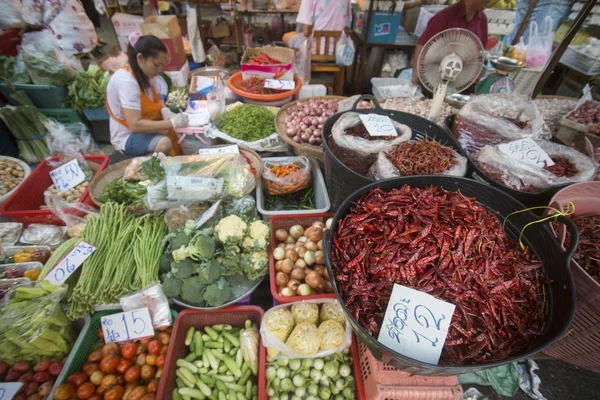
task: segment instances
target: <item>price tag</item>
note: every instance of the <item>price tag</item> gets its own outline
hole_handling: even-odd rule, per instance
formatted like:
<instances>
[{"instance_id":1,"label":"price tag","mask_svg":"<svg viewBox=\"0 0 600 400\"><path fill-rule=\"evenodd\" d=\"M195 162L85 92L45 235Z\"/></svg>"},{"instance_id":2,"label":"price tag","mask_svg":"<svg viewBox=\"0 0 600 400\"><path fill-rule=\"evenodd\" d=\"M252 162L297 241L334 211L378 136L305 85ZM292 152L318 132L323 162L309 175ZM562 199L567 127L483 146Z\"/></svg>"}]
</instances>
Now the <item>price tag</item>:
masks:
<instances>
[{"instance_id":1,"label":"price tag","mask_svg":"<svg viewBox=\"0 0 600 400\"><path fill-rule=\"evenodd\" d=\"M214 79L209 77L201 76L197 76L196 79L196 90L197 92L201 92L203 90L213 86L214 82Z\"/></svg>"},{"instance_id":2,"label":"price tag","mask_svg":"<svg viewBox=\"0 0 600 400\"><path fill-rule=\"evenodd\" d=\"M11 400L21 388L24 384L21 382L7 382L5 383L0 383L0 400Z\"/></svg>"},{"instance_id":3,"label":"price tag","mask_svg":"<svg viewBox=\"0 0 600 400\"><path fill-rule=\"evenodd\" d=\"M70 161L51 171L50 172L50 176L58 192L63 192L72 188L80 184L85 181L85 175L77 160L75 159Z\"/></svg>"},{"instance_id":4,"label":"price tag","mask_svg":"<svg viewBox=\"0 0 600 400\"><path fill-rule=\"evenodd\" d=\"M378 341L390 348L395 350L405 356L432 364L438 363L455 307L455 305L438 299L428 294L409 288L395 284L389 301L381 330L379 334Z\"/></svg>"},{"instance_id":5,"label":"price tag","mask_svg":"<svg viewBox=\"0 0 600 400\"><path fill-rule=\"evenodd\" d=\"M198 229L205 223L214 216L220 204L221 200L219 200L216 202L196 220L196 224L195 228Z\"/></svg>"},{"instance_id":6,"label":"price tag","mask_svg":"<svg viewBox=\"0 0 600 400\"><path fill-rule=\"evenodd\" d=\"M140 308L140 309L128 311L121 313L109 315L101 317L101 324L106 343L119 342L137 339L146 337L150 337L154 335L154 330L151 317L148 308Z\"/></svg>"},{"instance_id":7,"label":"price tag","mask_svg":"<svg viewBox=\"0 0 600 400\"><path fill-rule=\"evenodd\" d=\"M359 114L360 119L366 128L370 136L397 136L397 132L389 117L384 115L372 114Z\"/></svg>"},{"instance_id":8,"label":"price tag","mask_svg":"<svg viewBox=\"0 0 600 400\"><path fill-rule=\"evenodd\" d=\"M265 79L264 86L266 88L284 90L293 90L295 87L295 81L278 80L272 79Z\"/></svg>"},{"instance_id":9,"label":"price tag","mask_svg":"<svg viewBox=\"0 0 600 400\"><path fill-rule=\"evenodd\" d=\"M51 283L58 286L62 285L75 270L97 249L94 246L86 242L82 241L75 246L71 251L54 266L48 274L45 279Z\"/></svg>"},{"instance_id":10,"label":"price tag","mask_svg":"<svg viewBox=\"0 0 600 400\"><path fill-rule=\"evenodd\" d=\"M199 154L202 155L211 155L234 154L239 154L239 149L238 145L227 145L229 146L225 146L216 148L203 148L199 149Z\"/></svg>"},{"instance_id":11,"label":"price tag","mask_svg":"<svg viewBox=\"0 0 600 400\"><path fill-rule=\"evenodd\" d=\"M514 159L525 162L540 168L547 166L552 166L555 164L545 151L533 140L530 138L526 138L498 145L501 152Z\"/></svg>"}]
</instances>

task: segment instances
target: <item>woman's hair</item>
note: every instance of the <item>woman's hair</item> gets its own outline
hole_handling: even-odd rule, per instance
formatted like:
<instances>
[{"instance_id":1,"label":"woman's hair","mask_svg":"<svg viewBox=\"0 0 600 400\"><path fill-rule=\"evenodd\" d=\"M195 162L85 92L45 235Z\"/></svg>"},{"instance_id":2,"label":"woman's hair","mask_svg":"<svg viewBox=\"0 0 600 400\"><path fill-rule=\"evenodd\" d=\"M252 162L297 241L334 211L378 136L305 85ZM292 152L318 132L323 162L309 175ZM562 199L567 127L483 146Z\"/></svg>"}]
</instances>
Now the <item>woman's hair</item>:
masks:
<instances>
[{"instance_id":1,"label":"woman's hair","mask_svg":"<svg viewBox=\"0 0 600 400\"><path fill-rule=\"evenodd\" d=\"M132 38L130 34L130 41L127 48L128 62L141 89L145 92L150 88L150 83L148 77L143 72L139 66L137 58L137 54L141 54L144 58L153 57L157 57L160 52L168 52L167 48L163 42L160 39L153 35L146 35Z\"/></svg>"}]
</instances>

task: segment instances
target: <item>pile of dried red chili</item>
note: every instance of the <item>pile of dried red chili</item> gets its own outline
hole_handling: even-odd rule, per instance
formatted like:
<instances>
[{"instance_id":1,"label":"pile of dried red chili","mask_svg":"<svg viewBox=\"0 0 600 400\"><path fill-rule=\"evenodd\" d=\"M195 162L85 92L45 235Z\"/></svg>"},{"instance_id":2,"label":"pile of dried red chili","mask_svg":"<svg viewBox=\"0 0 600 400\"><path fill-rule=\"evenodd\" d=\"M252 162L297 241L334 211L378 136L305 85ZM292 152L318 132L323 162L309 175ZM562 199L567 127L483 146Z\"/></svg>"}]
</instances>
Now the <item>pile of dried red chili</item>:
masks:
<instances>
[{"instance_id":1,"label":"pile of dried red chili","mask_svg":"<svg viewBox=\"0 0 600 400\"><path fill-rule=\"evenodd\" d=\"M409 141L401 143L396 147L385 153L388 160L398 169L401 176L423 175L436 174L449 170L456 162L454 155L453 150L436 142L425 139L420 141Z\"/></svg>"},{"instance_id":2,"label":"pile of dried red chili","mask_svg":"<svg viewBox=\"0 0 600 400\"><path fill-rule=\"evenodd\" d=\"M474 364L502 360L529 350L540 335L544 326L545 280L542 270L542 262L507 237L497 216L475 200L456 192L448 192L436 187L416 188L405 185L401 188L385 191L374 189L356 201L344 218L340 220L333 239L332 267L341 296L349 310L365 330L374 336L378 336L394 283L420 290L456 305L440 361L441 365Z\"/></svg>"},{"instance_id":3,"label":"pile of dried red chili","mask_svg":"<svg viewBox=\"0 0 600 400\"><path fill-rule=\"evenodd\" d=\"M600 216L585 216L573 218L573 222L577 225L579 232L579 244L573 258L593 279L600 283ZM569 241L567 237L566 243L567 247Z\"/></svg>"},{"instance_id":4,"label":"pile of dried red chili","mask_svg":"<svg viewBox=\"0 0 600 400\"><path fill-rule=\"evenodd\" d=\"M278 60L264 53L260 53L260 54L252 56L248 61L248 64L259 65L277 65L282 63Z\"/></svg>"},{"instance_id":5,"label":"pile of dried red chili","mask_svg":"<svg viewBox=\"0 0 600 400\"><path fill-rule=\"evenodd\" d=\"M265 83L265 79L256 77L251 77L250 79L243 81L235 82L234 85L239 89L246 92L254 94L274 94L281 93L283 90L267 88L264 87Z\"/></svg>"},{"instance_id":6,"label":"pile of dried red chili","mask_svg":"<svg viewBox=\"0 0 600 400\"><path fill-rule=\"evenodd\" d=\"M552 166L545 166L544 169L559 177L571 177L579 173L579 171L575 164L568 159L564 157L558 156L549 156L555 164Z\"/></svg>"}]
</instances>

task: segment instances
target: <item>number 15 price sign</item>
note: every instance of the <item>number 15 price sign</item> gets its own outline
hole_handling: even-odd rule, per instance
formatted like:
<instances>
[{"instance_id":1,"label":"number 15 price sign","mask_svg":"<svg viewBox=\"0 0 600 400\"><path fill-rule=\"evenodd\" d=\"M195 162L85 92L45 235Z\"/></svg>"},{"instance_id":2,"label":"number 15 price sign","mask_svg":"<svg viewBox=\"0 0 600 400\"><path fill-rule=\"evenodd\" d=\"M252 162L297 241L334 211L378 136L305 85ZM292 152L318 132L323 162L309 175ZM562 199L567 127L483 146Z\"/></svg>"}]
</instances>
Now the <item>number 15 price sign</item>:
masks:
<instances>
[{"instance_id":1,"label":"number 15 price sign","mask_svg":"<svg viewBox=\"0 0 600 400\"><path fill-rule=\"evenodd\" d=\"M141 309L132 310L121 313L109 315L101 317L101 325L104 335L106 343L127 341L145 337L149 337L154 335L154 330L151 317L148 308L139 308Z\"/></svg>"},{"instance_id":2,"label":"number 15 price sign","mask_svg":"<svg viewBox=\"0 0 600 400\"><path fill-rule=\"evenodd\" d=\"M8 382L6 383L0 383L0 400L9 400L13 399L16 394L21 388L24 384L20 382Z\"/></svg>"}]
</instances>

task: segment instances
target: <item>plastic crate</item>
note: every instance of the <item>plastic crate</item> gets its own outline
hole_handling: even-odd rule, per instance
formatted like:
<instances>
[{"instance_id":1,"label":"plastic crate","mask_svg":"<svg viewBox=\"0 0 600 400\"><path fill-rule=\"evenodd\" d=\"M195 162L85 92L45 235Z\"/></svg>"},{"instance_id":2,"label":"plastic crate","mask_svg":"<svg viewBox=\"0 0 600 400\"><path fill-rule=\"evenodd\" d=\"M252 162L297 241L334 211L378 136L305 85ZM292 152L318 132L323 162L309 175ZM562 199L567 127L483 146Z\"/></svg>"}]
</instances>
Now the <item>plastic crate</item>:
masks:
<instances>
[{"instance_id":1,"label":"plastic crate","mask_svg":"<svg viewBox=\"0 0 600 400\"><path fill-rule=\"evenodd\" d=\"M92 109L82 109L83 114L87 121L91 131L92 135L96 142L104 144L110 144L110 116L106 108L96 108Z\"/></svg>"},{"instance_id":2,"label":"plastic crate","mask_svg":"<svg viewBox=\"0 0 600 400\"><path fill-rule=\"evenodd\" d=\"M60 123L64 124L82 122L82 121L79 115L75 110L67 108L48 108L44 109L40 109L40 112L47 117L55 120Z\"/></svg>"},{"instance_id":3,"label":"plastic crate","mask_svg":"<svg viewBox=\"0 0 600 400\"><path fill-rule=\"evenodd\" d=\"M421 376L399 371L395 367L382 363L376 359L362 342L358 341L358 352L360 360L360 370L364 387L365 398L371 400L452 400L459 399L463 392L456 376L441 377Z\"/></svg>"},{"instance_id":4,"label":"plastic crate","mask_svg":"<svg viewBox=\"0 0 600 400\"><path fill-rule=\"evenodd\" d=\"M309 158L311 165L312 185L315 198L315 210L287 210L277 211L265 210L265 198L263 192L261 179L257 179L256 184L256 198L257 208L259 212L263 217L266 220L273 216L282 215L311 215L320 214L329 211L331 206L324 178L317 161L312 158ZM261 159L266 162L271 161L280 161L290 158L288 157L271 157Z\"/></svg>"},{"instance_id":5,"label":"plastic crate","mask_svg":"<svg viewBox=\"0 0 600 400\"><path fill-rule=\"evenodd\" d=\"M352 343L350 349L353 360L352 374L355 380L356 386L355 400L374 400L366 396L366 395L361 373L360 358L356 337L352 334ZM260 366L261 373L259 372L259 388L258 400L269 400L266 392L266 358L263 358L265 361L261 361ZM261 341L261 351L263 349Z\"/></svg>"},{"instance_id":6,"label":"plastic crate","mask_svg":"<svg viewBox=\"0 0 600 400\"><path fill-rule=\"evenodd\" d=\"M34 223L38 223L58 225L64 225L64 222L49 210L40 210L39 207L45 204L44 195L44 191L53 184L49 172L53 169L45 158L32 172L28 178L23 181L17 188L13 194L0 206L0 214L13 218L16 221L21 222L27 225ZM107 167L109 162L109 157L105 155L85 155L84 159L89 162L98 165L98 169L94 172L94 177ZM89 185L78 202L94 206L94 203L89 195ZM51 161L58 161L58 157L52 157Z\"/></svg>"},{"instance_id":7,"label":"plastic crate","mask_svg":"<svg viewBox=\"0 0 600 400\"><path fill-rule=\"evenodd\" d=\"M4 83L0 83L0 93L2 93L9 103L13 105L21 105L10 97L15 91L22 90L26 93L34 105L38 108L62 108L67 95L67 91L66 87L60 87L49 85L19 84L14 84L14 90Z\"/></svg>"},{"instance_id":8,"label":"plastic crate","mask_svg":"<svg viewBox=\"0 0 600 400\"><path fill-rule=\"evenodd\" d=\"M318 221L324 222L329 218L331 218L335 215L332 213L322 213L305 216L306 215L295 215L275 216L268 219L272 227L270 235L269 256L269 281L270 289L273 299L280 304L294 302L311 299L332 298L336 298L335 293L327 294L318 294L306 296L295 296L287 297L279 295L279 292L275 280L276 273L275 268L275 261L273 257L273 251L277 244L274 232L278 229L283 229L287 230L294 225L300 225L304 228L311 226L311 224Z\"/></svg>"},{"instance_id":9,"label":"plastic crate","mask_svg":"<svg viewBox=\"0 0 600 400\"><path fill-rule=\"evenodd\" d=\"M250 319L259 326L264 313L261 308L254 306L230 306L214 311L187 309L179 313L175 320L169 346L166 355L163 371L156 398L159 399L171 399L172 393L176 386L176 361L181 358L185 358L189 353L188 347L184 345L185 337L189 328L193 325L196 329L217 324L229 324L236 327L243 327L246 320ZM261 341L259 353L259 370L258 377L260 394L260 382L264 379L266 355L265 350Z\"/></svg>"},{"instance_id":10,"label":"plastic crate","mask_svg":"<svg viewBox=\"0 0 600 400\"><path fill-rule=\"evenodd\" d=\"M590 76L600 74L600 58L595 58L579 50L579 46L568 46L560 60L561 63L585 75Z\"/></svg>"}]
</instances>

